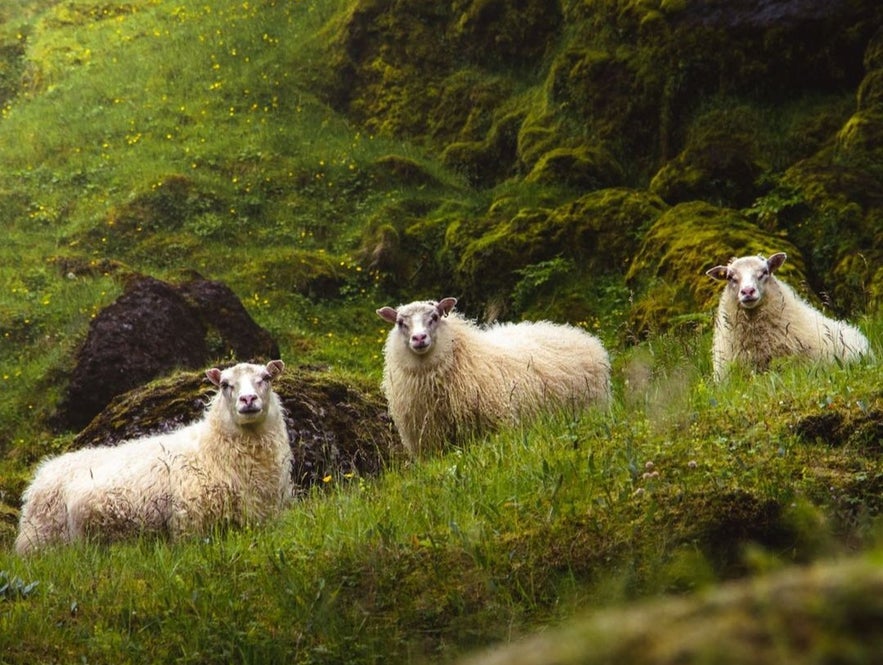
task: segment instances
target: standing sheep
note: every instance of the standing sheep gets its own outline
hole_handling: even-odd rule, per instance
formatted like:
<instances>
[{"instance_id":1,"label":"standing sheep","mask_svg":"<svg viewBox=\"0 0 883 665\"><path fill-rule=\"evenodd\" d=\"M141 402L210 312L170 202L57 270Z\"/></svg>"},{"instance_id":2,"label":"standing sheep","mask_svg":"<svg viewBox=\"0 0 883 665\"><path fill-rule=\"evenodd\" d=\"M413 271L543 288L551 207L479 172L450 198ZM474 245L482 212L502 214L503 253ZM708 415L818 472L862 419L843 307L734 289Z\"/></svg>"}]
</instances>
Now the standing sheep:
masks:
<instances>
[{"instance_id":1,"label":"standing sheep","mask_svg":"<svg viewBox=\"0 0 883 665\"><path fill-rule=\"evenodd\" d=\"M280 402L270 382L283 371L284 363L276 359L265 365L242 363L224 370L208 369L205 375L219 390L210 403L202 420L173 432L129 441L114 447L93 447L67 453L41 463L31 484L24 493L19 532L14 546L20 555L46 546L91 537L106 542L146 533L166 534L174 538L193 533L204 533L214 525L258 522L279 511L290 492L290 456L289 439Z\"/></svg>"},{"instance_id":2,"label":"standing sheep","mask_svg":"<svg viewBox=\"0 0 883 665\"><path fill-rule=\"evenodd\" d=\"M483 329L452 311L457 299L448 297L438 301L418 301L397 308L385 307L377 310L378 316L395 326L389 333L384 350L385 361L382 385L392 418L407 451L414 456L441 449L445 444L538 413L542 407L552 405L582 407L591 403L606 404L610 396L610 365L608 355L598 339L575 327L544 322L525 322L517 324L499 324Z\"/></svg>"},{"instance_id":3,"label":"standing sheep","mask_svg":"<svg viewBox=\"0 0 883 665\"><path fill-rule=\"evenodd\" d=\"M869 342L858 329L844 322L827 318L802 299L786 284L772 275L786 260L786 253L776 253L766 259L760 256L735 257L727 266L716 266L706 272L711 278L728 281L719 303L714 326L712 357L715 380L725 379L730 363L743 362L758 371L765 370L773 358L787 356L802 356L821 361L854 361L869 353Z\"/></svg>"}]
</instances>

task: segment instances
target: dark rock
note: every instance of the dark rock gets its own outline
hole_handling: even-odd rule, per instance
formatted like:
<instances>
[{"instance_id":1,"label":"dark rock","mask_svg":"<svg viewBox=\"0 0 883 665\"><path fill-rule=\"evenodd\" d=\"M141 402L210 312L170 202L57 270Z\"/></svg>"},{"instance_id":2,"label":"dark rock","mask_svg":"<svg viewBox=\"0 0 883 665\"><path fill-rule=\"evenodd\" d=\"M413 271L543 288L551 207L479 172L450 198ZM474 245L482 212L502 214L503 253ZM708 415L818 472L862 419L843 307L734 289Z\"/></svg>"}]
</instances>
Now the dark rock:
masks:
<instances>
[{"instance_id":1,"label":"dark rock","mask_svg":"<svg viewBox=\"0 0 883 665\"><path fill-rule=\"evenodd\" d=\"M213 358L233 356L239 360L270 359L280 356L278 346L266 331L256 324L230 289L223 284L199 279L178 287L150 277L139 277L132 280L124 294L101 312L92 322L85 342L78 353L75 369L53 423L60 429L80 429L105 407L112 398L178 368L197 368L205 366Z\"/></svg>"},{"instance_id":2,"label":"dark rock","mask_svg":"<svg viewBox=\"0 0 883 665\"><path fill-rule=\"evenodd\" d=\"M218 348L208 348L212 357L223 357L231 354L239 361L261 359L266 360L278 358L280 354L279 348L268 332L256 324L233 291L221 282L199 279L181 285L179 289L197 313L201 321L220 343Z\"/></svg>"}]
</instances>

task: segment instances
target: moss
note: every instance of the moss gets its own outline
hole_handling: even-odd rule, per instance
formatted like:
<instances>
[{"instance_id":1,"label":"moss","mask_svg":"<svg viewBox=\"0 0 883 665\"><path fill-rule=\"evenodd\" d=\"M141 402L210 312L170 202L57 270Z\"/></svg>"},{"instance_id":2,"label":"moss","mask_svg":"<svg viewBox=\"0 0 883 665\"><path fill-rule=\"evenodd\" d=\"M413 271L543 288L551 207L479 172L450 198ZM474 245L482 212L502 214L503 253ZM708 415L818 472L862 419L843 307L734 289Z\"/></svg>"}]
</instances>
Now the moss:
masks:
<instances>
[{"instance_id":1,"label":"moss","mask_svg":"<svg viewBox=\"0 0 883 665\"><path fill-rule=\"evenodd\" d=\"M732 207L745 207L761 194L757 181L766 168L761 162L758 132L759 118L747 106L724 109L716 109L702 116L691 125L685 148L676 158L666 164L654 177L649 189L671 204L697 199Z\"/></svg>"},{"instance_id":2,"label":"moss","mask_svg":"<svg viewBox=\"0 0 883 665\"><path fill-rule=\"evenodd\" d=\"M883 612L879 591L883 591L883 576L873 556L819 566L794 568L688 597L659 599L628 608L613 609L582 616L549 633L539 634L512 646L481 654L465 663L507 663L511 665L589 665L617 662L663 665L712 662L730 665L749 662L764 665L786 662L871 662L883 647L883 637L876 628Z\"/></svg>"},{"instance_id":3,"label":"moss","mask_svg":"<svg viewBox=\"0 0 883 665\"><path fill-rule=\"evenodd\" d=\"M719 285L705 275L706 270L716 265L726 263L731 257L752 254L768 255L775 251L785 251L790 257L781 272L782 276L799 290L800 283L805 280L805 265L801 254L793 244L780 235L763 231L749 222L743 214L731 209L721 208L702 202L678 204L659 217L643 238L642 244L626 275L626 283L638 294L629 316L629 327L638 336L665 329L675 318L699 312L712 312L719 296Z\"/></svg>"},{"instance_id":4,"label":"moss","mask_svg":"<svg viewBox=\"0 0 883 665\"><path fill-rule=\"evenodd\" d=\"M495 303L492 308L502 314L516 313L510 295L518 283L525 289L525 269L559 258L568 260L579 269L574 274L579 277L566 289L572 293L581 288L587 301L597 297L603 275L622 275L629 259L637 248L640 235L661 213L665 206L659 198L638 190L611 188L589 193L569 203L553 207L520 207L518 199L504 198L495 202L484 218L448 228L445 240L446 251L457 257L455 272L457 284L467 298L477 305ZM522 311L545 306L539 299L544 295L541 289L521 302ZM596 311L585 303L576 312Z\"/></svg>"},{"instance_id":5,"label":"moss","mask_svg":"<svg viewBox=\"0 0 883 665\"><path fill-rule=\"evenodd\" d=\"M322 251L292 250L286 248L284 252L269 250L258 260L254 258L241 264L238 270L238 277L245 283L249 284L255 293L271 293L283 296L294 293L298 293L312 299L332 298L338 296L340 289L346 282L346 276L341 267L346 261Z\"/></svg>"},{"instance_id":6,"label":"moss","mask_svg":"<svg viewBox=\"0 0 883 665\"><path fill-rule=\"evenodd\" d=\"M107 215L103 225L97 225L75 238L73 242L82 242L92 249L116 252L124 255L136 248L146 239L153 238L154 243L165 244L161 238L154 238L155 234L172 232L182 229L187 221L209 212L221 213L224 208L223 203L214 195L203 191L193 179L182 175L170 175L133 196L127 201L111 208ZM187 238L179 237L174 243L187 245ZM155 248L148 247L144 250L149 255Z\"/></svg>"},{"instance_id":7,"label":"moss","mask_svg":"<svg viewBox=\"0 0 883 665\"><path fill-rule=\"evenodd\" d=\"M782 178L783 185L792 189L804 202L797 213L783 218L783 225L797 246L804 251L812 267L810 282L817 292L837 293L831 304L840 315L863 310L875 300L869 296L872 273L863 264L877 267L883 260L883 251L879 245L880 221L883 216L883 180L870 170L866 163L845 161L826 150L812 159L801 162L789 169Z\"/></svg>"},{"instance_id":8,"label":"moss","mask_svg":"<svg viewBox=\"0 0 883 665\"><path fill-rule=\"evenodd\" d=\"M458 48L471 60L487 66L510 66L533 62L543 57L559 30L562 22L562 12L559 2L549 2L545 0L526 0L516 3L499 0L461 0L453 4L454 14L450 34Z\"/></svg>"},{"instance_id":9,"label":"moss","mask_svg":"<svg viewBox=\"0 0 883 665\"><path fill-rule=\"evenodd\" d=\"M438 180L422 165L412 158L396 155L386 155L375 159L371 167L371 177L375 185L380 188L401 187L422 187L440 184Z\"/></svg>"},{"instance_id":10,"label":"moss","mask_svg":"<svg viewBox=\"0 0 883 665\"><path fill-rule=\"evenodd\" d=\"M450 271L446 268L444 260L440 255L444 242L445 228L452 222L445 217L437 218L431 214L440 204L434 199L415 199L411 198L383 206L369 220L362 235L356 255L359 264L368 272L375 276L379 285L391 296L412 300L415 294L432 285L442 284L449 280Z\"/></svg>"},{"instance_id":11,"label":"moss","mask_svg":"<svg viewBox=\"0 0 883 665\"><path fill-rule=\"evenodd\" d=\"M493 185L514 174L517 163L517 139L518 129L523 121L523 114L518 111L502 114L496 119L485 137L477 141L455 142L447 145L441 154L442 163L464 175L473 184L480 187L487 187Z\"/></svg>"},{"instance_id":12,"label":"moss","mask_svg":"<svg viewBox=\"0 0 883 665\"><path fill-rule=\"evenodd\" d=\"M525 179L529 183L564 185L582 190L593 190L622 185L624 178L623 170L613 157L601 146L581 146L577 148L557 148L542 155Z\"/></svg>"}]
</instances>

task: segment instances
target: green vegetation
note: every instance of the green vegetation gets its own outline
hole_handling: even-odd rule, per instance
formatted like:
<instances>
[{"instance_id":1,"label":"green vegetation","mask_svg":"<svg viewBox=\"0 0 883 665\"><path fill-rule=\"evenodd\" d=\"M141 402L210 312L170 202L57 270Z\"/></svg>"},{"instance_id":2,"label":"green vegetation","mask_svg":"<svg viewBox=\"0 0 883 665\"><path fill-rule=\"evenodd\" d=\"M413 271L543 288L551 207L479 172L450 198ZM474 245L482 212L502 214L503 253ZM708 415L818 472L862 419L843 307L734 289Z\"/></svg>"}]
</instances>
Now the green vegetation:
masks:
<instances>
[{"instance_id":1,"label":"green vegetation","mask_svg":"<svg viewBox=\"0 0 883 665\"><path fill-rule=\"evenodd\" d=\"M808 48L786 25L732 32L739 10L694 16L692 0L570 2L315 0L97 2L93 0L13 0L0 7L0 620L0 663L71 662L313 663L440 662L569 621L575 615L673 594L685 603L725 582L849 556L859 577L880 557L882 371L878 360L831 369L784 361L762 375L737 374L721 387L710 383L710 319L717 292L703 271L737 253L788 251L787 278L866 330L878 355L883 347L883 141L883 43L879 2L859 1ZM177 543L146 541L101 548L87 543L22 560L11 553L20 496L39 457L70 448L78 434L51 426L90 323L140 273L175 282L195 273L230 285L253 318L273 335L290 367L309 366L318 396L329 381L358 386L374 409L387 327L373 312L380 305L455 294L468 315L567 320L599 334L614 356L615 401L609 412L557 413L418 462L391 458L380 475L328 474L277 521L261 527ZM854 604L855 625L877 626L875 605ZM808 663L824 661L832 642L806 643ZM839 653L863 655L855 634L844 629ZM605 629L607 653L637 655L614 647L621 632Z\"/></svg>"},{"instance_id":2,"label":"green vegetation","mask_svg":"<svg viewBox=\"0 0 883 665\"><path fill-rule=\"evenodd\" d=\"M61 549L22 562L9 554L0 555L1 566L34 590L2 605L2 650L12 662L87 658L91 662L189 661L194 662L373 662L380 653L391 662L452 655L564 619L582 607L598 608L661 593L688 593L728 579L851 552L874 543L881 502L879 365L868 365L822 371L795 364L758 377L738 378L720 390L707 384L707 360L683 360L697 340L661 339L619 358L620 398L611 413L553 414L530 427L501 433L414 466L393 465L378 479L335 477L272 524L258 530L215 535L205 540L173 544L150 541L104 548L85 546Z\"/></svg>"}]
</instances>

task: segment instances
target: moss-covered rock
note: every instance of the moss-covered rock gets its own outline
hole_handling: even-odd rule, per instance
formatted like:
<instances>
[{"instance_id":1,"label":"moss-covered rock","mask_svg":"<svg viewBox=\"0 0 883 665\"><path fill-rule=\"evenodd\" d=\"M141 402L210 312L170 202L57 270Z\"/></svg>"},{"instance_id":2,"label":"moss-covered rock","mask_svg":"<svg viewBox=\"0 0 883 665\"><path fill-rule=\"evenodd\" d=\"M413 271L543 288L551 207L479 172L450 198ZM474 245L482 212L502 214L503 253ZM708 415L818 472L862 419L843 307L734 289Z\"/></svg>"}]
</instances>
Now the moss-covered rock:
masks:
<instances>
[{"instance_id":1,"label":"moss-covered rock","mask_svg":"<svg viewBox=\"0 0 883 665\"><path fill-rule=\"evenodd\" d=\"M412 158L399 155L391 154L378 157L372 164L369 171L373 183L380 188L409 187L422 187L439 184L438 179L429 172L426 167Z\"/></svg>"},{"instance_id":2,"label":"moss-covered rock","mask_svg":"<svg viewBox=\"0 0 883 665\"><path fill-rule=\"evenodd\" d=\"M639 336L664 329L680 320L695 321L709 321L719 295L719 286L704 274L707 269L726 262L732 257L753 254L768 255L776 251L785 251L790 258L780 274L797 289L805 278L805 264L799 250L783 235L764 231L753 224L740 212L697 201L674 206L659 217L644 236L641 246L626 274L627 285L637 294L629 316L629 324L632 334Z\"/></svg>"},{"instance_id":3,"label":"moss-covered rock","mask_svg":"<svg viewBox=\"0 0 883 665\"><path fill-rule=\"evenodd\" d=\"M525 179L525 182L570 187L582 190L593 190L622 185L624 180L624 174L621 167L607 150L599 146L581 146L577 148L556 148L541 156Z\"/></svg>"},{"instance_id":4,"label":"moss-covered rock","mask_svg":"<svg viewBox=\"0 0 883 665\"><path fill-rule=\"evenodd\" d=\"M359 264L368 272L375 276L379 285L390 295L411 301L416 294L429 287L450 281L450 273L440 255L444 242L445 229L450 220L444 218L438 219L430 214L440 205L434 200L407 199L383 206L368 222L363 232L356 255Z\"/></svg>"},{"instance_id":5,"label":"moss-covered rock","mask_svg":"<svg viewBox=\"0 0 883 665\"><path fill-rule=\"evenodd\" d=\"M375 475L381 472L398 444L386 411L386 405L378 387L354 382L327 372L286 367L286 372L274 382L274 389L279 395L286 410L286 417L294 458L292 472L296 486L304 489L329 476L348 474ZM113 445L121 441L172 430L198 420L202 416L206 402L215 391L201 371L189 371L156 381L118 396L74 439L73 448L95 445Z\"/></svg>"},{"instance_id":6,"label":"moss-covered rock","mask_svg":"<svg viewBox=\"0 0 883 665\"><path fill-rule=\"evenodd\" d=\"M514 3L506 0L459 0L453 3L453 19L449 33L457 48L472 61L489 67L500 66L508 67L534 63L545 55L562 22L562 10L558 1L550 2L546 0L523 0Z\"/></svg>"},{"instance_id":7,"label":"moss-covered rock","mask_svg":"<svg viewBox=\"0 0 883 665\"><path fill-rule=\"evenodd\" d=\"M332 298L338 295L341 287L346 283L346 276L342 268L343 260L339 257L322 251L287 249L281 252L275 249L267 252L258 260L244 261L237 271L242 280L258 292L269 292L279 295L297 293L312 299Z\"/></svg>"},{"instance_id":8,"label":"moss-covered rock","mask_svg":"<svg viewBox=\"0 0 883 665\"><path fill-rule=\"evenodd\" d=\"M685 597L658 600L625 609L607 610L573 620L550 634L544 634L461 661L465 665L592 665L613 662L662 665L713 662L728 665L827 662L871 662L883 647L883 633L875 628L883 615L883 573L873 556L808 567L794 568Z\"/></svg>"},{"instance_id":9,"label":"moss-covered rock","mask_svg":"<svg viewBox=\"0 0 883 665\"><path fill-rule=\"evenodd\" d=\"M518 314L541 306L540 300L557 281L548 282L551 266L545 262L562 259L575 268L567 271L571 291L581 288L586 302L574 311L586 313L594 310L587 302L597 298L602 276L621 275L638 245L641 234L663 211L665 204L652 194L623 188L600 189L558 207L512 207L505 199L494 204L486 217L469 224L451 225L445 237L446 251L458 257L455 269L457 284L476 310L492 311L502 315ZM511 293L520 287L520 296L517 302L512 300ZM545 288L535 289L540 283L546 284Z\"/></svg>"},{"instance_id":10,"label":"moss-covered rock","mask_svg":"<svg viewBox=\"0 0 883 665\"><path fill-rule=\"evenodd\" d=\"M738 208L747 206L761 194L759 179L767 168L762 162L758 131L759 117L746 106L729 109L717 109L705 114L690 126L684 150L662 168L650 182L650 189L670 204L674 204L698 199L721 205Z\"/></svg>"},{"instance_id":11,"label":"moss-covered rock","mask_svg":"<svg viewBox=\"0 0 883 665\"><path fill-rule=\"evenodd\" d=\"M209 213L217 214L224 210L223 202L214 194L203 191L194 180L186 176L176 174L168 176L109 211L103 224L95 226L79 236L72 238L74 244L80 243L97 252L136 257L149 260L152 256L155 261L166 260L171 263L185 254L191 254L198 243L198 238L184 228L186 222Z\"/></svg>"},{"instance_id":12,"label":"moss-covered rock","mask_svg":"<svg viewBox=\"0 0 883 665\"><path fill-rule=\"evenodd\" d=\"M441 158L444 164L463 175L473 184L480 187L487 187L517 173L518 166L517 151L518 130L523 120L523 113L519 111L502 112L489 129L484 137L473 141L459 141L448 144L441 153Z\"/></svg>"}]
</instances>

